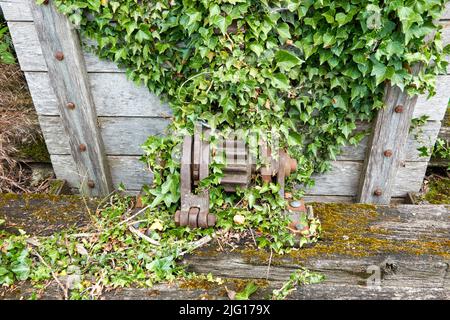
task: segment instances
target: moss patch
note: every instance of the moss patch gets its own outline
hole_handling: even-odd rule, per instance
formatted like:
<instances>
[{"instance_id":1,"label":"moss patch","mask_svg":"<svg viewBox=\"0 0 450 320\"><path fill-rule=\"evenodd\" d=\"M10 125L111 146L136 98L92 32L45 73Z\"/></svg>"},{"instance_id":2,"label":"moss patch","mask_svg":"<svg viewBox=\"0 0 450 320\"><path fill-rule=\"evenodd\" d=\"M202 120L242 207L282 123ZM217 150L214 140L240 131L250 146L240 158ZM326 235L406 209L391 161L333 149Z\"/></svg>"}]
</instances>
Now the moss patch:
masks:
<instances>
[{"instance_id":1,"label":"moss patch","mask_svg":"<svg viewBox=\"0 0 450 320\"><path fill-rule=\"evenodd\" d=\"M425 194L424 199L432 204L450 204L450 178L440 178L434 177L429 180L429 191Z\"/></svg>"},{"instance_id":2,"label":"moss patch","mask_svg":"<svg viewBox=\"0 0 450 320\"><path fill-rule=\"evenodd\" d=\"M36 141L32 141L21 145L18 148L17 157L21 159L32 160L36 162L50 162L50 157L44 140L40 136Z\"/></svg>"},{"instance_id":3,"label":"moss patch","mask_svg":"<svg viewBox=\"0 0 450 320\"><path fill-rule=\"evenodd\" d=\"M89 217L88 210L95 210L97 201L94 199L86 199L88 206L87 208L84 200L78 196L72 196L68 195L60 196L45 194L25 194L21 195L13 194L0 194L0 217L6 221L4 228L10 232L16 232L19 228L31 234L48 235L63 229L84 225L89 222Z\"/></svg>"},{"instance_id":4,"label":"moss patch","mask_svg":"<svg viewBox=\"0 0 450 320\"><path fill-rule=\"evenodd\" d=\"M287 255L272 255L272 265L291 263L302 263L312 258L340 255L359 257L371 256L384 253L401 253L419 255L437 255L449 258L450 239L432 237L416 240L395 239L395 237L385 237L392 232L375 225L378 220L390 220L395 223L395 219L402 219L395 216L381 216L375 206L355 204L335 204L313 203L314 211L321 221L323 233L320 241L313 245L292 251ZM267 264L270 254L266 251L255 249L244 249L239 252L243 254L248 263L258 263Z\"/></svg>"}]
</instances>

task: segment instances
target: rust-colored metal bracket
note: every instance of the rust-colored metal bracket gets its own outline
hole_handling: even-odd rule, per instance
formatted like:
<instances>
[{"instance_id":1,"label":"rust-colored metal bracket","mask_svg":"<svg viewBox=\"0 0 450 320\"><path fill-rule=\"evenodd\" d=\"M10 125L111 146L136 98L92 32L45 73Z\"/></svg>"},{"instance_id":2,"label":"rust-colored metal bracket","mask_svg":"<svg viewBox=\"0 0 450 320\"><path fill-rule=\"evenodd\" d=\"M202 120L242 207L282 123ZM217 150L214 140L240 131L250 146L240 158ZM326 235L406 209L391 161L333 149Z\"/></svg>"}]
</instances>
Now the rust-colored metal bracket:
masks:
<instances>
[{"instance_id":1,"label":"rust-colored metal bracket","mask_svg":"<svg viewBox=\"0 0 450 320\"><path fill-rule=\"evenodd\" d=\"M188 226L192 228L204 228L214 226L216 222L216 217L209 213L209 191L204 191L200 194L194 194L193 188L199 185L199 182L209 175L210 148L209 139L209 130L197 124L194 136L185 136L182 148L181 171L181 209L176 212L175 221L178 226ZM272 157L271 151L264 142L260 146L260 156L264 165L256 171L256 164L252 160L251 155L245 142L237 139L229 139L222 142L217 149L211 150L215 156L220 151L226 160L223 171L224 175L221 180L221 184L227 192L235 192L238 187L244 188L250 185L252 174L258 171L262 177L263 181L268 182L275 178L280 185L280 196L285 197L285 178L297 169L297 162L281 149L276 157Z\"/></svg>"},{"instance_id":2,"label":"rust-colored metal bracket","mask_svg":"<svg viewBox=\"0 0 450 320\"><path fill-rule=\"evenodd\" d=\"M201 133L197 131L194 137L188 136L184 137L181 164L181 209L176 212L175 217L175 223L179 226L188 226L191 228L204 228L214 226L216 222L216 217L209 213L209 192L205 191L200 194L193 194L193 188L195 177L201 180L207 177L209 172L209 143L202 140Z\"/></svg>"}]
</instances>

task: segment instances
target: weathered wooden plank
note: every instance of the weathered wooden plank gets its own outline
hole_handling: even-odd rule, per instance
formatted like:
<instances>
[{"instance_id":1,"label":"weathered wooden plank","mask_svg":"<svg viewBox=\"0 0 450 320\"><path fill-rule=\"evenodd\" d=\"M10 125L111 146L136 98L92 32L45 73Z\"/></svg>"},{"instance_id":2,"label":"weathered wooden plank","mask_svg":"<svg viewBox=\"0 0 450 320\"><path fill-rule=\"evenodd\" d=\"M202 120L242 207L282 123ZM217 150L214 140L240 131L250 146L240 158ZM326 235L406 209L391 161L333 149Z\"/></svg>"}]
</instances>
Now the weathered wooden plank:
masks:
<instances>
[{"instance_id":1,"label":"weathered wooden plank","mask_svg":"<svg viewBox=\"0 0 450 320\"><path fill-rule=\"evenodd\" d=\"M113 184L116 189L122 182L124 184L127 190L133 191L140 190L143 185L152 183L152 174L146 167L144 163L140 161L138 156L107 156L107 159L111 173ZM50 156L55 174L59 179L63 179L67 181L70 187L75 188L79 188L80 182L86 179L86 177L79 174L71 157L67 155L52 155Z\"/></svg>"},{"instance_id":2,"label":"weathered wooden plank","mask_svg":"<svg viewBox=\"0 0 450 320\"><path fill-rule=\"evenodd\" d=\"M9 29L12 37L15 50L18 57L19 63L23 71L47 71L47 67L39 41L34 22L8 22ZM83 52L88 72L124 72L124 70L119 69L116 64L111 61L101 60L93 54L88 52Z\"/></svg>"},{"instance_id":3,"label":"weathered wooden plank","mask_svg":"<svg viewBox=\"0 0 450 320\"><path fill-rule=\"evenodd\" d=\"M363 166L363 162L345 161L336 161L332 163L332 167L330 171L320 175L316 174L312 176L315 181L315 186L307 190L306 195L329 196L333 195L342 196L356 196L359 180ZM396 179L394 183L392 196L397 197L402 197L406 196L408 192L419 192L427 166L427 162L405 162L404 167L400 166Z\"/></svg>"},{"instance_id":4,"label":"weathered wooden plank","mask_svg":"<svg viewBox=\"0 0 450 320\"><path fill-rule=\"evenodd\" d=\"M149 92L148 88L134 84L132 81L127 80L126 75L121 73L89 73L89 78L90 86L98 116L123 116L131 117L135 116L144 117L151 117L166 116L171 114L171 110L166 104L162 104L158 97ZM25 72L26 79L31 93L36 110L39 115L59 115L57 106L56 97L50 85L50 80L46 72Z\"/></svg>"},{"instance_id":5,"label":"weathered wooden plank","mask_svg":"<svg viewBox=\"0 0 450 320\"><path fill-rule=\"evenodd\" d=\"M21 67L23 71L47 71L44 59L43 60L41 49L37 40L37 36L35 28L33 26L33 22L25 22L21 21L17 22L11 20L8 24L12 35L15 48L18 54ZM120 69L112 62L99 59L91 54L87 53L85 57L88 71L93 72L125 72ZM445 44L450 43L450 27L445 27L442 32L442 37Z\"/></svg>"},{"instance_id":6,"label":"weathered wooden plank","mask_svg":"<svg viewBox=\"0 0 450 320\"><path fill-rule=\"evenodd\" d=\"M450 4L447 4L445 9L441 17L441 19L448 20L450 20Z\"/></svg>"},{"instance_id":7,"label":"weathered wooden plank","mask_svg":"<svg viewBox=\"0 0 450 320\"><path fill-rule=\"evenodd\" d=\"M450 96L450 90L447 89L450 87L450 75L442 75L437 77L436 82L436 95L427 100L426 95L422 95L418 98L415 109L414 108L413 118L418 118L422 116L427 116L429 120L437 121L441 121L443 118L447 108Z\"/></svg>"},{"instance_id":8,"label":"weathered wooden plank","mask_svg":"<svg viewBox=\"0 0 450 320\"><path fill-rule=\"evenodd\" d=\"M436 121L429 121L424 125L419 127L409 134L405 147L403 160L408 161L428 161L431 156L421 156L417 148L424 147L431 148L434 144L440 128L440 122ZM337 160L352 161L364 161L367 148L368 137L365 137L361 142L361 143L356 146L349 145L342 148L342 153L337 156ZM358 131L364 131L370 129L370 125L367 123L360 123L357 128Z\"/></svg>"},{"instance_id":9,"label":"weathered wooden plank","mask_svg":"<svg viewBox=\"0 0 450 320\"><path fill-rule=\"evenodd\" d=\"M170 121L163 118L104 117L99 117L99 121L106 152L109 155L142 155L141 144L151 135L165 134L164 130ZM59 117L39 116L40 123L50 154L69 154L68 136L64 134L62 125ZM427 161L430 157L420 157L417 148L424 146L429 147L433 145L439 130L439 122L429 122L421 128L420 140L415 140L413 132L406 143L405 161ZM363 161L367 145L367 137L358 146L347 146L343 148L343 153L336 158L340 161ZM360 126L362 130L368 129L368 124Z\"/></svg>"},{"instance_id":10,"label":"weathered wooden plank","mask_svg":"<svg viewBox=\"0 0 450 320\"><path fill-rule=\"evenodd\" d=\"M31 13L30 8L26 0L0 0L0 6L3 12L4 16L7 21L34 21Z\"/></svg>"},{"instance_id":11,"label":"weathered wooden plank","mask_svg":"<svg viewBox=\"0 0 450 320\"><path fill-rule=\"evenodd\" d=\"M97 117L94 102L89 87L85 62L83 57L77 32L65 16L57 12L53 5L37 5L33 0L29 1L39 39L48 69L51 84L57 97L59 111L65 131L68 136L71 153L77 172L87 178L81 181L80 189L83 194L99 196L109 194L112 190L112 182L106 158L102 138L97 123ZM74 104L74 109L68 107L69 102ZM57 57L58 53L64 56Z\"/></svg>"},{"instance_id":12,"label":"weathered wooden plank","mask_svg":"<svg viewBox=\"0 0 450 320\"><path fill-rule=\"evenodd\" d=\"M342 161L333 162L333 167L331 171L325 174L313 176L316 182L314 187L306 191L306 200L311 201L317 199L324 200L323 195L330 200L325 202L347 202L356 196L358 181L362 166L362 162ZM152 176L150 172L137 156L108 156L108 163L110 164L113 183L117 187L122 181L128 190L134 191L140 190L143 185L152 183ZM400 168L394 188L393 197L405 197L408 192L419 192L427 166L427 162L406 162L404 167ZM79 185L80 177L74 168L73 162L68 155L51 155L52 164L57 178L67 180L70 186L75 188ZM346 198L345 201L335 201L338 199ZM399 199L393 199L393 202L398 202Z\"/></svg>"},{"instance_id":13,"label":"weathered wooden plank","mask_svg":"<svg viewBox=\"0 0 450 320\"><path fill-rule=\"evenodd\" d=\"M171 114L170 108L166 105L162 104L156 96L148 92L148 89L142 86L138 86L126 79L125 74L111 73L89 73L91 87L99 116L157 116L161 114ZM43 115L58 115L56 103L56 98L49 85L49 80L47 72L25 72L27 80L37 112ZM450 91L446 89L450 86L450 76L446 75L437 77L437 94L427 101L426 96L420 96L417 102L413 117L417 118L425 115L430 120L440 121L445 113L450 95Z\"/></svg>"},{"instance_id":14,"label":"weathered wooden plank","mask_svg":"<svg viewBox=\"0 0 450 320\"><path fill-rule=\"evenodd\" d=\"M281 287L284 281L301 266L322 273L325 277L325 281L318 284L298 287L288 298L293 299L450 299L450 275L448 271L448 263L449 249L446 245L450 232L449 207L442 205L429 205L421 206L407 205L375 207L364 207L352 205L336 205L314 204L314 208L325 228L322 241L282 256L259 249L248 250L252 242L223 251L213 242L209 245L184 257L182 261L190 271L202 274L210 273L226 281L221 285L210 283L204 288L200 286L195 288L183 286L183 281L170 284L160 284L151 288L130 288L114 290L108 290L102 295L102 299L178 299L185 298L198 299L207 297L211 299L226 299L225 285L231 289L230 280L237 279L248 281L255 279L266 280L267 287L261 287L252 298L267 298L273 289ZM17 213L6 218L6 228L24 224L27 233L40 235L40 231L30 227L23 221L31 221L30 215L20 210L21 201L6 203L6 212L11 209ZM26 283L21 283L18 290L0 290L0 298L5 299L28 297L34 290ZM42 299L61 299L60 291L54 283L43 292ZM377 269L379 284L368 283L368 278ZM33 203L34 207L38 208L40 203ZM58 224L59 220L57 216L53 221ZM273 264L268 268L269 258ZM376 241L371 248L371 239ZM65 283L64 277L60 277L60 281ZM358 221L351 220L354 215ZM46 199L43 204L48 205ZM343 231L347 237L342 236Z\"/></svg>"},{"instance_id":15,"label":"weathered wooden plank","mask_svg":"<svg viewBox=\"0 0 450 320\"><path fill-rule=\"evenodd\" d=\"M99 117L98 121L102 138L105 146L105 151L107 155L142 155L142 150L141 146L147 139L151 135L159 135L163 134L170 120L159 118L153 118ZM70 154L69 139L65 133L60 117L39 116L40 125L50 154Z\"/></svg>"},{"instance_id":16,"label":"weathered wooden plank","mask_svg":"<svg viewBox=\"0 0 450 320\"><path fill-rule=\"evenodd\" d=\"M345 203L349 204L351 203L355 203L355 197L353 196L339 196L319 195L307 195L303 197L303 200L307 203L319 202L322 203ZM396 205L405 203L405 199L404 198L396 197L392 197L390 205Z\"/></svg>"},{"instance_id":17,"label":"weathered wooden plank","mask_svg":"<svg viewBox=\"0 0 450 320\"><path fill-rule=\"evenodd\" d=\"M357 197L357 202L364 203L389 204L397 172L404 155L404 146L407 140L414 109L417 100L417 96L410 97L398 87L387 84L385 87L384 97L385 107L379 110L375 119L370 137L369 137L366 157L361 174ZM420 64L413 67L415 74L422 68Z\"/></svg>"}]
</instances>

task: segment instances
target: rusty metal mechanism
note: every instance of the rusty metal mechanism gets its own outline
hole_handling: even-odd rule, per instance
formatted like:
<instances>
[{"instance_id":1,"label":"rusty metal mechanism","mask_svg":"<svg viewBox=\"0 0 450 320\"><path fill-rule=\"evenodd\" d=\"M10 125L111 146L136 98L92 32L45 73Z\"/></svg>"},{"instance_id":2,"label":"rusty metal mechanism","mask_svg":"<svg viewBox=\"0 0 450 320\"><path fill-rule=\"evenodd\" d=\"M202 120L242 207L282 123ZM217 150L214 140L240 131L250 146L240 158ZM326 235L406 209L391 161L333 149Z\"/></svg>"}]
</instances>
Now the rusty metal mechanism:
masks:
<instances>
[{"instance_id":1,"label":"rusty metal mechanism","mask_svg":"<svg viewBox=\"0 0 450 320\"><path fill-rule=\"evenodd\" d=\"M270 149L264 144L260 144L260 158L265 165L258 169L245 141L236 139L224 140L219 147L213 149L208 141L209 129L198 125L193 137L189 136L184 137L182 148L181 169L181 209L175 213L175 223L180 226L188 226L192 228L204 228L214 226L216 222L216 217L209 213L209 191L204 191L199 194L194 194L193 189L204 179L209 175L209 169L210 157L220 154L225 157L225 166L223 170L224 175L220 183L227 192L235 192L238 187L245 188L250 184L252 175L256 173L261 174L263 181L268 182L275 180L281 186L280 195L284 197L285 178L297 169L297 162L284 151L280 150L277 157L272 157Z\"/></svg>"}]
</instances>

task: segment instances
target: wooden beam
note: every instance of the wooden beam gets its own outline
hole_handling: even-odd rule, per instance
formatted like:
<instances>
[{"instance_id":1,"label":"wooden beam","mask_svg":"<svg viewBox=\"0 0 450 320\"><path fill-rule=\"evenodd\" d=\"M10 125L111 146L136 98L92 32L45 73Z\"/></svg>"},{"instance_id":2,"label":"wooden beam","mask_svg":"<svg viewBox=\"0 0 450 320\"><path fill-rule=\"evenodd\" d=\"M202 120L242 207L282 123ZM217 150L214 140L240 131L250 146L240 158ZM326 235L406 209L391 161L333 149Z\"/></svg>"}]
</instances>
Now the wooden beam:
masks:
<instances>
[{"instance_id":1,"label":"wooden beam","mask_svg":"<svg viewBox=\"0 0 450 320\"><path fill-rule=\"evenodd\" d=\"M366 157L363 168L361 173L357 197L357 202L362 203L382 204L385 205L390 203L393 189L398 169L404 160L404 148L409 134L409 130L415 106L418 96L410 96L399 88L388 83L385 87L384 100L385 107L379 110L372 129L367 148ZM418 64L413 67L412 73L416 75L422 66Z\"/></svg>"},{"instance_id":2,"label":"wooden beam","mask_svg":"<svg viewBox=\"0 0 450 320\"><path fill-rule=\"evenodd\" d=\"M70 149L80 180L80 189L83 194L90 196L100 196L109 194L113 188L112 181L97 120L94 102L90 90L85 63L78 34L68 19L57 11L50 1L48 5L37 5L34 0L29 0L30 6L39 40L47 66L51 84L57 99L57 105L65 131L69 138Z\"/></svg>"}]
</instances>

